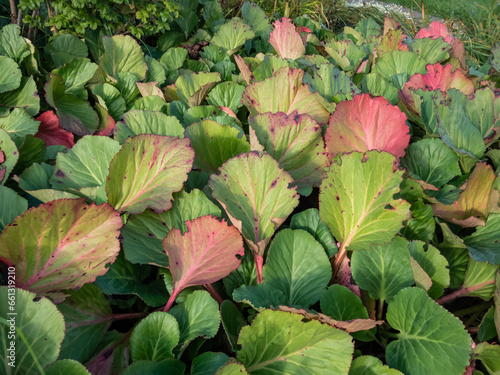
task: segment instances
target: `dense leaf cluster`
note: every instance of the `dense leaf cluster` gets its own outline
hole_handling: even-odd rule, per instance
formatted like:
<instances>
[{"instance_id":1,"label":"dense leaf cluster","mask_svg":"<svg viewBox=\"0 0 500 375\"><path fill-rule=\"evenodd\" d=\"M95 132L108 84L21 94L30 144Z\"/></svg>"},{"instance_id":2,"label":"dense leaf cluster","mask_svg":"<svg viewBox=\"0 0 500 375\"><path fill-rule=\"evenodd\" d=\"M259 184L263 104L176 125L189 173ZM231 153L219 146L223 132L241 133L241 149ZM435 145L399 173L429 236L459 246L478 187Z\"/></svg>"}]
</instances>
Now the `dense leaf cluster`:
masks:
<instances>
[{"instance_id":1,"label":"dense leaf cluster","mask_svg":"<svg viewBox=\"0 0 500 375\"><path fill-rule=\"evenodd\" d=\"M256 4L245 1L240 17L226 20L217 1L180 1L175 30L162 35L155 46L141 45L129 35L108 36L100 27L79 37L68 33L56 36L40 51L13 24L0 30L0 264L3 285L0 289L0 351L16 355L0 357L1 374L333 374L356 375L369 373L398 375L497 373L499 368L500 268L500 95L495 83L500 74L499 48L494 49L487 65L470 68L461 42L440 23L432 23L411 39L390 18L383 27L368 19L336 36L307 17L277 19L273 24ZM15 338L7 341L12 311L16 313Z\"/></svg>"}]
</instances>

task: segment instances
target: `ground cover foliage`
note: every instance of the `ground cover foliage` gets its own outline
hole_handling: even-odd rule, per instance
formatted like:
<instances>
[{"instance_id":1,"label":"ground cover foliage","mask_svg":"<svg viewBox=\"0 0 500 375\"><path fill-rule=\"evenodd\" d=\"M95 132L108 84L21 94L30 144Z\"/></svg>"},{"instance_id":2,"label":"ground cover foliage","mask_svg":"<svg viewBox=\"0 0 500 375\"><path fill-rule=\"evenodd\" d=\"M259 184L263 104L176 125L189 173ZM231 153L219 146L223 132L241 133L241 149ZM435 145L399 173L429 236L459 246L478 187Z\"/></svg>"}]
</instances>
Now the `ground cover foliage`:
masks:
<instances>
[{"instance_id":1,"label":"ground cover foliage","mask_svg":"<svg viewBox=\"0 0 500 375\"><path fill-rule=\"evenodd\" d=\"M87 31L82 38L69 34L56 35L41 51L21 35L17 25L5 25L0 32L0 256L3 285L15 267L15 287L0 286L0 348L4 354L10 349L8 313L16 311L15 368L8 357L0 356L0 374L391 374L497 374L500 370L500 206L499 94L500 48L494 48L487 64L470 66L462 43L440 23L432 23L410 39L393 20L387 19L383 27L366 19L336 35L307 17L270 19L255 3L244 2L240 18L225 19L218 1L182 1L175 25L152 46L141 44L128 35L107 36L97 30Z\"/></svg>"}]
</instances>

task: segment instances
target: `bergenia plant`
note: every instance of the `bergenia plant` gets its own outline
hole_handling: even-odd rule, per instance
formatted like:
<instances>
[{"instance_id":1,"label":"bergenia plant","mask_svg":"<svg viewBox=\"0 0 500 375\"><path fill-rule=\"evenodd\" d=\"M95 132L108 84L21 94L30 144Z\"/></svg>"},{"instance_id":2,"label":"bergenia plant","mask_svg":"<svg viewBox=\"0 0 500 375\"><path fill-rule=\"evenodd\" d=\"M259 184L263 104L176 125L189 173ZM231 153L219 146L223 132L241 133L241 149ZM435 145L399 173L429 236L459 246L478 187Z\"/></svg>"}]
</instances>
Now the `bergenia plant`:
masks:
<instances>
[{"instance_id":1,"label":"bergenia plant","mask_svg":"<svg viewBox=\"0 0 500 375\"><path fill-rule=\"evenodd\" d=\"M62 374L94 375L131 374L334 374L345 375L384 374L427 375L498 374L500 363L500 94L500 47L495 47L486 65L471 64L461 41L443 24L435 21L411 38L392 19L380 24L368 18L336 35L314 19L302 15L294 19L267 14L256 4L245 0L237 17L226 19L219 1L175 1L177 16L165 34L139 41L128 35L108 35L97 26L78 36L62 32L33 44L15 24L2 27L0 34L0 367L1 375Z\"/></svg>"}]
</instances>

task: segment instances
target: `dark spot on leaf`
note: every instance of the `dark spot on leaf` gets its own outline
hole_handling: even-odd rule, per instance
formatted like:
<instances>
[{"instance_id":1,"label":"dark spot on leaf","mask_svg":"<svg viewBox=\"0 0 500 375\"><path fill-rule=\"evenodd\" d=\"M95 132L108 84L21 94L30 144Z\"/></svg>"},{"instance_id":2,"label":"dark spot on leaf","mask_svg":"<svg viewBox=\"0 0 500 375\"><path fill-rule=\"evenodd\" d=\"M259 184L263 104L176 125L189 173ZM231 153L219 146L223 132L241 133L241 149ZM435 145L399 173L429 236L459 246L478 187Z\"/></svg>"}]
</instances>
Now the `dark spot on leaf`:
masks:
<instances>
[{"instance_id":1,"label":"dark spot on leaf","mask_svg":"<svg viewBox=\"0 0 500 375\"><path fill-rule=\"evenodd\" d=\"M60 169L58 169L55 174L57 177L64 177L65 175L65 173Z\"/></svg>"},{"instance_id":2,"label":"dark spot on leaf","mask_svg":"<svg viewBox=\"0 0 500 375\"><path fill-rule=\"evenodd\" d=\"M107 351L103 353L103 357L106 359L109 358L112 354L113 353L113 349L111 349L107 350Z\"/></svg>"}]
</instances>

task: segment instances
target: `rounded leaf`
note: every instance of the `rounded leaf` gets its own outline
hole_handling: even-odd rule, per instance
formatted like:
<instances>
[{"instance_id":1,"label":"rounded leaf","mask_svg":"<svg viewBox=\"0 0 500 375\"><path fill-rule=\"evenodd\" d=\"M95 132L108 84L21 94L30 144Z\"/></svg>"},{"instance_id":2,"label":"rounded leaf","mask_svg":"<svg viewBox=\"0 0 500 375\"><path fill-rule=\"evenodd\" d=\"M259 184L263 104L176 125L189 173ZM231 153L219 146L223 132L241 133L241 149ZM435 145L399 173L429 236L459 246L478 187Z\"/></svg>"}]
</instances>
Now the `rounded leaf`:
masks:
<instances>
[{"instance_id":1,"label":"rounded leaf","mask_svg":"<svg viewBox=\"0 0 500 375\"><path fill-rule=\"evenodd\" d=\"M120 247L118 238L122 223L119 213L107 204L97 205L93 204L87 205L84 199L66 199L49 202L28 210L15 220L13 224L9 224L0 235L0 260L16 267L18 274L16 281L16 286L39 293L78 288L86 283L93 282L97 276L104 274L107 270L106 265L113 262L118 254Z\"/></svg>"},{"instance_id":2,"label":"rounded leaf","mask_svg":"<svg viewBox=\"0 0 500 375\"><path fill-rule=\"evenodd\" d=\"M119 211L135 214L141 213L149 207L156 212L162 212L171 208L172 193L181 190L191 168L194 157L194 151L189 147L190 139L179 139L174 137L145 134L126 139L121 149L112 160L109 167L109 174L106 184L106 191L110 204Z\"/></svg>"},{"instance_id":3,"label":"rounded leaf","mask_svg":"<svg viewBox=\"0 0 500 375\"><path fill-rule=\"evenodd\" d=\"M286 219L297 205L299 200L295 188L288 188L289 184L293 182L289 174L280 169L278 163L270 156L266 154L259 156L255 151L232 158L223 164L218 175L213 174L210 179L210 186L213 191L214 198L218 200L227 212L233 224L254 247L254 251L262 255L269 240L276 230Z\"/></svg>"},{"instance_id":4,"label":"rounded leaf","mask_svg":"<svg viewBox=\"0 0 500 375\"><path fill-rule=\"evenodd\" d=\"M10 58L5 56L0 56L0 66L2 66L2 74L0 78L0 93L13 90L19 87L21 80L21 71L18 66L16 62Z\"/></svg>"},{"instance_id":5,"label":"rounded leaf","mask_svg":"<svg viewBox=\"0 0 500 375\"><path fill-rule=\"evenodd\" d=\"M31 350L38 360L39 364L44 367L58 359L61 343L64 337L65 325L63 317L54 304L48 299L44 297L34 302L35 294L25 290L0 286L0 300L4 302L0 303L0 333L3 337L0 341L0 348L2 352L0 359L0 367L2 373L20 375L34 375L39 374L35 361L24 341L20 339L19 333L23 334L30 346ZM15 304L11 306L8 302L11 295L15 295ZM22 269L16 269L16 276L21 276ZM11 327L15 327L15 337L10 337L12 332ZM15 367L9 367L8 362L14 362ZM11 341L15 342L14 349L11 349Z\"/></svg>"},{"instance_id":6,"label":"rounded leaf","mask_svg":"<svg viewBox=\"0 0 500 375\"><path fill-rule=\"evenodd\" d=\"M322 219L329 227L334 237L348 249L353 250L367 249L370 245L385 243L391 240L402 226L402 222L408 218L410 204L402 199L394 199L393 196L400 191L399 186L402 180L402 171L393 170L395 157L385 152L371 151L364 155L357 152L341 156L341 165L333 163L327 176L320 188L320 214Z\"/></svg>"},{"instance_id":7,"label":"rounded leaf","mask_svg":"<svg viewBox=\"0 0 500 375\"><path fill-rule=\"evenodd\" d=\"M462 375L469 362L472 339L465 329L461 321L431 299L424 290L417 288L407 288L400 291L389 305L387 313L387 320L391 327L399 331L397 340L390 342L386 349L386 356L388 365L399 370L407 375L418 375L439 374Z\"/></svg>"},{"instance_id":8,"label":"rounded leaf","mask_svg":"<svg viewBox=\"0 0 500 375\"><path fill-rule=\"evenodd\" d=\"M179 340L179 326L175 318L170 314L162 312L153 312L139 322L132 332L130 339L131 356L133 361L148 360L158 362L168 358L173 358L172 350L177 344Z\"/></svg>"},{"instance_id":9,"label":"rounded leaf","mask_svg":"<svg viewBox=\"0 0 500 375\"><path fill-rule=\"evenodd\" d=\"M293 374L306 373L313 375L323 375L327 368L329 374L335 375L348 374L353 352L353 342L349 334L333 327L314 321L303 323L301 315L278 311L265 310L254 319L251 326L244 327L241 331L238 342L242 347L237 356L238 361L243 363L248 373L262 374L267 373Z\"/></svg>"},{"instance_id":10,"label":"rounded leaf","mask_svg":"<svg viewBox=\"0 0 500 375\"><path fill-rule=\"evenodd\" d=\"M409 128L406 124L406 115L398 108L392 105L385 99L381 97L373 98L368 94L356 95L353 100L341 102L337 105L336 109L329 122L325 137L327 150L334 159L338 153L347 153L353 151L365 152L371 150L376 150L389 152L397 158L403 157L410 140Z\"/></svg>"},{"instance_id":11,"label":"rounded leaf","mask_svg":"<svg viewBox=\"0 0 500 375\"><path fill-rule=\"evenodd\" d=\"M122 72L127 72L133 74L138 82L145 78L147 69L147 65L144 59L144 55L138 43L131 37L127 35L116 35L112 37L104 37L103 39L104 53L100 60L100 64L102 68L108 76L118 79L118 74Z\"/></svg>"}]
</instances>

